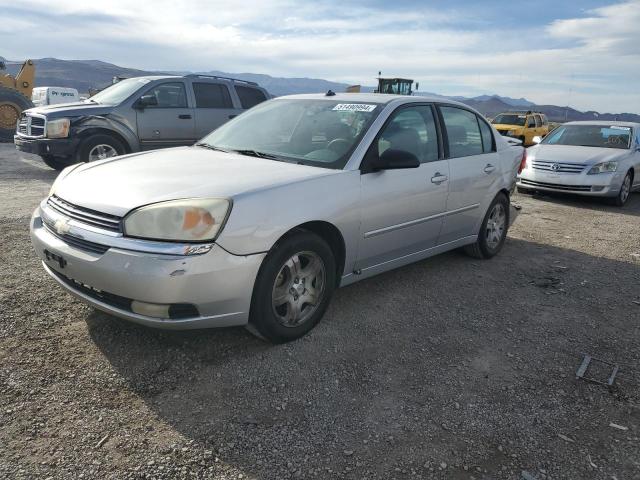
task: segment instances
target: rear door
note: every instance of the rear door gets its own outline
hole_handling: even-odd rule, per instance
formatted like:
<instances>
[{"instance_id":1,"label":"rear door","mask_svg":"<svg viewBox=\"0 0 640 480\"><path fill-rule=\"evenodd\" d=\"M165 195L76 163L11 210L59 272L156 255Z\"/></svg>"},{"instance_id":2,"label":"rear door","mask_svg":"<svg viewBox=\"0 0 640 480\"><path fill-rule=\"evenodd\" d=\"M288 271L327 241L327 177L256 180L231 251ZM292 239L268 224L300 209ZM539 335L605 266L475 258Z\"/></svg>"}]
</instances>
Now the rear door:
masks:
<instances>
[{"instance_id":1,"label":"rear door","mask_svg":"<svg viewBox=\"0 0 640 480\"><path fill-rule=\"evenodd\" d=\"M136 121L142 150L174 146L189 145L194 143L196 139L194 109L189 106L185 81L176 80L157 84L145 91L143 95L154 95L157 101L157 105L146 107L142 110L136 110Z\"/></svg>"},{"instance_id":2,"label":"rear door","mask_svg":"<svg viewBox=\"0 0 640 480\"><path fill-rule=\"evenodd\" d=\"M499 158L495 145L492 130L484 119L472 112L463 108L451 106L440 106L439 109L444 126L446 151L449 158L450 183L442 231L437 244L452 242L478 233L475 229L478 222L484 215L487 204L495 193L495 186L500 180Z\"/></svg>"},{"instance_id":3,"label":"rear door","mask_svg":"<svg viewBox=\"0 0 640 480\"><path fill-rule=\"evenodd\" d=\"M229 89L226 83L220 82L192 82L195 99L195 126L197 138L201 138L236 116L239 112L234 107Z\"/></svg>"},{"instance_id":4,"label":"rear door","mask_svg":"<svg viewBox=\"0 0 640 480\"><path fill-rule=\"evenodd\" d=\"M382 264L435 246L441 227L449 183L448 161L442 157L434 111L432 105L402 106L393 113L371 146L362 169L366 172L366 162L370 155L378 155L390 148L411 152L422 162L418 168L367 172L361 175L361 228L362 236L358 254L357 269L374 272L377 267L384 269Z\"/></svg>"}]
</instances>

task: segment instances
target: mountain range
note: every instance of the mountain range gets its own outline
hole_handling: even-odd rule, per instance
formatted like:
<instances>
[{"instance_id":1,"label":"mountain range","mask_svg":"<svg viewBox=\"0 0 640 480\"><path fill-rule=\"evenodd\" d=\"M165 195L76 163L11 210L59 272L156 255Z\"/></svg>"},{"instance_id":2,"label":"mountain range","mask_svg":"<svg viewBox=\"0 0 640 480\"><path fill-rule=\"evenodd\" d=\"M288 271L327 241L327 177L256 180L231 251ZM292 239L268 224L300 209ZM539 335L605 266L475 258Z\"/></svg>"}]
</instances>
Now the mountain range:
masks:
<instances>
[{"instance_id":1,"label":"mountain range","mask_svg":"<svg viewBox=\"0 0 640 480\"><path fill-rule=\"evenodd\" d=\"M57 86L77 88L83 94L94 88L103 88L109 85L115 76L129 77L161 73L180 74L192 73L187 71L173 72L154 72L128 68L97 60L64 60L53 58L34 59L36 66L36 86ZM616 120L640 122L640 115L629 113L614 114L591 111L582 112L567 106L539 105L524 98L518 99L496 95L482 95L474 97L447 96L426 92L415 92L414 95L428 95L460 101L476 109L488 117L492 117L502 112L516 109L521 110L535 110L546 114L550 121L559 122L578 120ZM338 92L345 91L347 84L320 79L306 78L273 77L265 74L247 73L232 73L213 70L196 73L236 78L257 83L268 90L272 95L277 96L300 93L314 93L332 90ZM20 66L10 65L6 67L11 74L15 74ZM374 90L374 86L363 86L361 90L369 93Z\"/></svg>"}]
</instances>

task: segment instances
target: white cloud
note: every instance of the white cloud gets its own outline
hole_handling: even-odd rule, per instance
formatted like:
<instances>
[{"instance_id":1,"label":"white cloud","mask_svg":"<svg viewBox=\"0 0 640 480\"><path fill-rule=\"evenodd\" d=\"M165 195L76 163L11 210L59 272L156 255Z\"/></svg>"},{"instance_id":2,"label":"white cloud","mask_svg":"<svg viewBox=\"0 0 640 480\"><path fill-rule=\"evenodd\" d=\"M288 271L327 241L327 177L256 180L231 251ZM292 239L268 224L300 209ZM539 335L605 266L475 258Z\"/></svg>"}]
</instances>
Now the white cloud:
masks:
<instances>
[{"instance_id":1,"label":"white cloud","mask_svg":"<svg viewBox=\"0 0 640 480\"><path fill-rule=\"evenodd\" d=\"M82 2L58 0L55 7L56 21L35 14L27 17L15 8L17 3L0 0L0 6L12 7L0 30L0 43L11 36L15 40L6 54L15 58L49 56L68 58L96 58L141 69L248 71L283 76L312 76L353 83L371 84L379 69L385 74L408 76L420 81L421 89L451 94L497 93L517 97L524 96L540 103L564 104L568 101L579 108L613 111L631 110L640 111L640 96L635 85L640 72L640 0L635 0L593 10L571 19L556 20L543 29L503 29L497 11L492 22L467 28L473 15L440 8L419 7L414 10L389 11L337 1L322 4L287 0L266 1L194 0L184 4L168 0L130 2L122 0ZM52 12L49 0L22 0L19 5L21 11ZM39 29L25 27L24 22L41 25Z\"/></svg>"}]
</instances>

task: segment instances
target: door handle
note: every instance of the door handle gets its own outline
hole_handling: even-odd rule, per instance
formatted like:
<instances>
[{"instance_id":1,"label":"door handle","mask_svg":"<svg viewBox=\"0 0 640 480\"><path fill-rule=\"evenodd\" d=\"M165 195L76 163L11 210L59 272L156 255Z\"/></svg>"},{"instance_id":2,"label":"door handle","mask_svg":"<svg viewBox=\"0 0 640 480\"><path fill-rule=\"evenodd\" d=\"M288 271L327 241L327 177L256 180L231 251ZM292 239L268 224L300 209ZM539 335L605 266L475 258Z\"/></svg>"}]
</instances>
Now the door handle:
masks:
<instances>
[{"instance_id":1,"label":"door handle","mask_svg":"<svg viewBox=\"0 0 640 480\"><path fill-rule=\"evenodd\" d=\"M447 180L448 180L448 176L440 174L439 172L436 172L434 176L432 177L431 178L431 182L438 185L443 182Z\"/></svg>"},{"instance_id":2,"label":"door handle","mask_svg":"<svg viewBox=\"0 0 640 480\"><path fill-rule=\"evenodd\" d=\"M492 173L496 168L496 167L491 164L487 164L484 168L484 172L488 174Z\"/></svg>"},{"instance_id":3,"label":"door handle","mask_svg":"<svg viewBox=\"0 0 640 480\"><path fill-rule=\"evenodd\" d=\"M181 114L177 116L179 117L177 118L182 119L190 119L193 117L189 114Z\"/></svg>"},{"instance_id":4,"label":"door handle","mask_svg":"<svg viewBox=\"0 0 640 480\"><path fill-rule=\"evenodd\" d=\"M237 114L233 114L228 116L229 119L233 119L233 118L237 117Z\"/></svg>"}]
</instances>

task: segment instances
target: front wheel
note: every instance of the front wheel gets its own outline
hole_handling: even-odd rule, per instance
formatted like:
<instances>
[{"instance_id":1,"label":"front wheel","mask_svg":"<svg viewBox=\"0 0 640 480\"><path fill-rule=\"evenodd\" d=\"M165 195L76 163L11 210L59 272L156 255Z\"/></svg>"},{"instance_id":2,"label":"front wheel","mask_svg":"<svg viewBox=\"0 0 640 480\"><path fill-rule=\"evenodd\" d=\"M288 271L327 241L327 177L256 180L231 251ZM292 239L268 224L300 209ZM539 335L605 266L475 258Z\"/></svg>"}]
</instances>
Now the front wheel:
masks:
<instances>
[{"instance_id":1,"label":"front wheel","mask_svg":"<svg viewBox=\"0 0 640 480\"><path fill-rule=\"evenodd\" d=\"M51 168L58 171L62 170L68 166L72 165L74 162L68 159L64 158L55 157L51 155L45 155L41 157L44 163Z\"/></svg>"},{"instance_id":2,"label":"front wheel","mask_svg":"<svg viewBox=\"0 0 640 480\"><path fill-rule=\"evenodd\" d=\"M321 319L329 303L336 284L336 265L332 250L322 238L310 232L299 231L281 240L265 259L257 278L253 294L249 322L250 331L255 329L259 335L274 343L284 343L301 337L311 330Z\"/></svg>"},{"instance_id":3,"label":"front wheel","mask_svg":"<svg viewBox=\"0 0 640 480\"><path fill-rule=\"evenodd\" d=\"M617 196L613 198L613 204L617 206L624 206L630 197L632 186L633 177L631 171L628 171L624 179L619 192Z\"/></svg>"},{"instance_id":4,"label":"front wheel","mask_svg":"<svg viewBox=\"0 0 640 480\"><path fill-rule=\"evenodd\" d=\"M98 134L87 137L80 145L78 151L78 162L90 162L109 158L124 154L125 152L125 147L118 139L110 135L102 134Z\"/></svg>"},{"instance_id":5,"label":"front wheel","mask_svg":"<svg viewBox=\"0 0 640 480\"><path fill-rule=\"evenodd\" d=\"M504 193L499 193L490 205L484 218L476 242L465 247L465 252L473 257L481 259L489 259L496 255L502 248L506 239L509 225L509 200Z\"/></svg>"}]
</instances>

